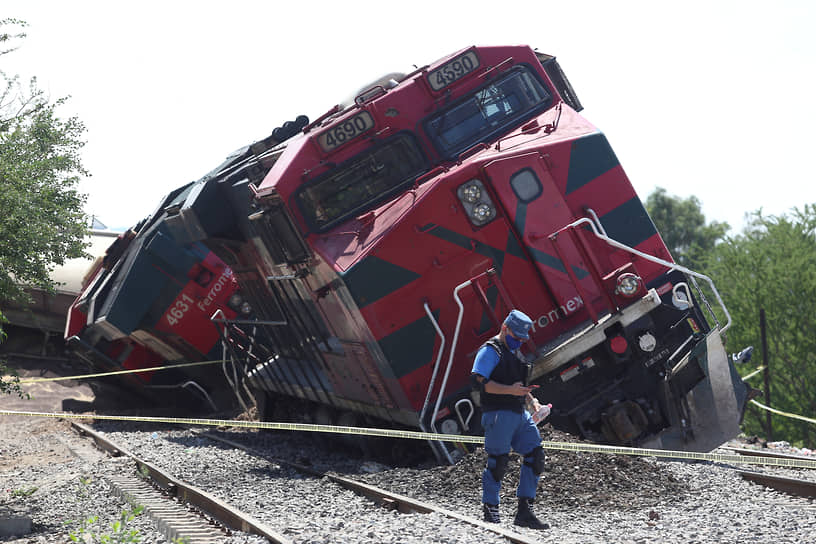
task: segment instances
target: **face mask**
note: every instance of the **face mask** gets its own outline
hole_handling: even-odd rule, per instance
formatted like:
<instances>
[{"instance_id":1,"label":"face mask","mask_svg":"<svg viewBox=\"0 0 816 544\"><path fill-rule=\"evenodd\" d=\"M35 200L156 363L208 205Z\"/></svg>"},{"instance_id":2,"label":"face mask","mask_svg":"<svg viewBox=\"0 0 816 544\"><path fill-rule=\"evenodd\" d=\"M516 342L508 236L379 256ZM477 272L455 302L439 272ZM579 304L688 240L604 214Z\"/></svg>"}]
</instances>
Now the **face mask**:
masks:
<instances>
[{"instance_id":1,"label":"face mask","mask_svg":"<svg viewBox=\"0 0 816 544\"><path fill-rule=\"evenodd\" d=\"M508 347L511 351L515 351L522 345L522 341L515 338L508 334L505 337L505 341Z\"/></svg>"}]
</instances>

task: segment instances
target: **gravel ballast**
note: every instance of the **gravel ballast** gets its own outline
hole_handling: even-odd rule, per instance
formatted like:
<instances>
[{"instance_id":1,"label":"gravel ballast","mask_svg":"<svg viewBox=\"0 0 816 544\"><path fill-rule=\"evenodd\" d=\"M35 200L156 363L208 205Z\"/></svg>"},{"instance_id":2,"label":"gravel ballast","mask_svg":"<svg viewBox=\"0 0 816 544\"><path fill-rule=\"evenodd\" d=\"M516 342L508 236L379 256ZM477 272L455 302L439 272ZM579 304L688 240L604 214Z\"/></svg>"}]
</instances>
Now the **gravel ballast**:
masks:
<instances>
[{"instance_id":1,"label":"gravel ballast","mask_svg":"<svg viewBox=\"0 0 816 544\"><path fill-rule=\"evenodd\" d=\"M733 468L720 465L557 451L549 453L548 466L541 483L535 511L552 526L548 531L538 532L512 526L518 458L514 458L503 487L502 526L545 542L581 543L712 542L759 542L798 543L811 541L816 531L816 509L811 501L784 495L744 481ZM106 422L96 426L125 447L219 497L273 527L283 527L282 532L298 543L338 542L505 542L500 536L458 524L438 515L385 513L365 499L320 480L187 431L168 427L122 432L122 424ZM432 503L468 516L480 518L479 485L485 455L480 448L453 466L429 466L421 468L394 468L378 463L350 457L318 447L312 435L238 431L219 433L230 439L244 442L272 457L311 463L314 469L342 472L388 490Z\"/></svg>"},{"instance_id":2,"label":"gravel ballast","mask_svg":"<svg viewBox=\"0 0 816 544\"><path fill-rule=\"evenodd\" d=\"M496 543L508 541L499 535L437 514L403 514L388 510L320 478L304 475L274 460L282 459L341 474L481 520L480 475L486 458L479 448L452 466L395 467L344 453L336 436L220 429L212 433L245 444L264 453L260 458L183 428L106 421L93 425L123 447L258 519L298 543ZM541 542L577 543L747 543L751 542L798 543L816 541L816 507L811 500L787 496L744 481L733 467L717 464L558 451L549 451L534 511L552 527L544 532L525 529L512 525L519 460L514 455L502 488L501 527ZM90 447L64 421L3 415L0 419L0 515L30 517L32 532L0 541L13 543L68 542L93 515L99 518L85 529L98 535L111 534L111 527L130 506L111 495L110 477L136 471L131 460L84 452L81 458L74 454ZM167 542L145 516L138 516L128 524L139 531L141 542ZM816 480L812 471L798 471L750 466L751 470ZM263 542L259 537L240 533L223 539L230 544L253 544ZM569 438L544 426L544 439L563 442ZM54 408L32 406L28 409L50 411Z\"/></svg>"}]
</instances>

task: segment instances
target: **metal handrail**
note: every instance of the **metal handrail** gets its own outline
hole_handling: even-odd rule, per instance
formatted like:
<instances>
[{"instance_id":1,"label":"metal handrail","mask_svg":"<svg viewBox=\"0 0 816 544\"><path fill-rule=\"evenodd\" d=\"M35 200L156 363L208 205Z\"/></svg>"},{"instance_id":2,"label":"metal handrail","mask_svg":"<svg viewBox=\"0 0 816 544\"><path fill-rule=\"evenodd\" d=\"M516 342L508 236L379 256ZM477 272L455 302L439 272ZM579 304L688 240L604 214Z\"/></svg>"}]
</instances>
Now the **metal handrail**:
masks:
<instances>
[{"instance_id":1,"label":"metal handrail","mask_svg":"<svg viewBox=\"0 0 816 544\"><path fill-rule=\"evenodd\" d=\"M461 300L458 295L459 291L472 283L472 278L454 288L453 296L456 303L459 308L459 313L456 324L454 335L451 344L447 366L437 399L431 421L431 427L434 432L438 433L435 424L436 418L439 411L442 400L452 366L455 350L459 335L464 313L464 307Z\"/></svg>"},{"instance_id":2,"label":"metal handrail","mask_svg":"<svg viewBox=\"0 0 816 544\"><path fill-rule=\"evenodd\" d=\"M253 320L223 319L218 319L214 316L219 312L224 313L219 309L210 319L211 322L216 323L220 323L242 325L264 325L277 326L288 325L288 321L275 321Z\"/></svg>"},{"instance_id":3,"label":"metal handrail","mask_svg":"<svg viewBox=\"0 0 816 544\"><path fill-rule=\"evenodd\" d=\"M586 212L591 216L599 230L604 236L608 236L596 212L591 208L585 208Z\"/></svg>"},{"instance_id":4,"label":"metal handrail","mask_svg":"<svg viewBox=\"0 0 816 544\"><path fill-rule=\"evenodd\" d=\"M429 432L424 422L424 417L430 402L432 391L438 372L446 341L445 336L438 323L434 317L427 302L424 302L424 309L428 317L441 340L440 348L438 352L429 384L428 389L420 415L419 420L419 425L422 431ZM450 464L453 464L453 460L450 455L446 447L440 441L436 441L438 447L443 453Z\"/></svg>"},{"instance_id":5,"label":"metal handrail","mask_svg":"<svg viewBox=\"0 0 816 544\"><path fill-rule=\"evenodd\" d=\"M710 277L705 275L691 270L678 264L667 261L640 251L615 240L601 233L594 222L588 218L581 218L569 224L550 235L550 240L560 232L569 228L573 229L583 224L588 224L596 237L604 241L608 244L619 249L629 252L646 260L669 268L669 271L677 270L686 274L706 281L709 285L720 306L724 312L727 319L726 325L720 328L721 337L732 324L731 316L726 307L719 293ZM716 323L718 322L715 313L709 309ZM703 296L702 291L696 286L699 293Z\"/></svg>"},{"instance_id":6,"label":"metal handrail","mask_svg":"<svg viewBox=\"0 0 816 544\"><path fill-rule=\"evenodd\" d=\"M459 418L461 424L464 432L469 431L469 425L472 418L475 413L475 408L472 401L468 398L462 398L456 402L454 406L454 410ZM466 418L463 418L460 409L460 405L464 404L468 406L470 410L470 412Z\"/></svg>"}]
</instances>

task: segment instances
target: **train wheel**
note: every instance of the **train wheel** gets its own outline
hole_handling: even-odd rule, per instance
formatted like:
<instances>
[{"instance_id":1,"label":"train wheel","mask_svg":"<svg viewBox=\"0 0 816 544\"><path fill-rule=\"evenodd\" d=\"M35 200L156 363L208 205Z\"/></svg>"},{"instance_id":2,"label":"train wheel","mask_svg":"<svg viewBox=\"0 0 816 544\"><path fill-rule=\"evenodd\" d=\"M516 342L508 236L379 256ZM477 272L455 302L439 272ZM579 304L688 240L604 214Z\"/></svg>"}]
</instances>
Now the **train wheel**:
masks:
<instances>
[{"instance_id":1,"label":"train wheel","mask_svg":"<svg viewBox=\"0 0 816 544\"><path fill-rule=\"evenodd\" d=\"M261 390L254 391L257 402L257 406L258 416L261 421L273 421L275 401L273 397L268 393Z\"/></svg>"},{"instance_id":2,"label":"train wheel","mask_svg":"<svg viewBox=\"0 0 816 544\"><path fill-rule=\"evenodd\" d=\"M313 419L315 424L320 425L330 426L334 425L334 414L328 407L320 405L314 411L313 415Z\"/></svg>"},{"instance_id":3,"label":"train wheel","mask_svg":"<svg viewBox=\"0 0 816 544\"><path fill-rule=\"evenodd\" d=\"M366 443L365 437L359 435L347 434L337 434L338 442L344 447L357 454L366 454L368 449ZM357 414L350 412L341 412L337 418L337 425L343 427L360 427L360 418Z\"/></svg>"},{"instance_id":4,"label":"train wheel","mask_svg":"<svg viewBox=\"0 0 816 544\"><path fill-rule=\"evenodd\" d=\"M318 425L329 426L335 425L334 416L334 412L329 408L320 404L313 412L312 417L314 423ZM322 432L320 433L316 433L316 440L320 445L321 447L328 448L333 444L336 439L333 433Z\"/></svg>"}]
</instances>

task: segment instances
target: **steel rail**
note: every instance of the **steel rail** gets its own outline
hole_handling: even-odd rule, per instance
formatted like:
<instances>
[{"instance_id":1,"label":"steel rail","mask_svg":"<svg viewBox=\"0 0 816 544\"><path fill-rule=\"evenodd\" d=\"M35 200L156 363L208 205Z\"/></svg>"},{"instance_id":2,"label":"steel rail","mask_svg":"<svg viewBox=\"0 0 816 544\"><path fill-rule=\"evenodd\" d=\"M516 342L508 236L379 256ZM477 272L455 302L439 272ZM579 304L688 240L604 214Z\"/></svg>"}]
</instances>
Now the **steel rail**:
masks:
<instances>
[{"instance_id":1,"label":"steel rail","mask_svg":"<svg viewBox=\"0 0 816 544\"><path fill-rule=\"evenodd\" d=\"M744 471L738 471L744 480L756 483L775 490L789 494L809 498L816 498L816 482L807 480L777 476L763 473Z\"/></svg>"},{"instance_id":2,"label":"steel rail","mask_svg":"<svg viewBox=\"0 0 816 544\"><path fill-rule=\"evenodd\" d=\"M319 478L326 478L338 485L353 492L366 497L380 505L404 513L436 513L498 534L516 544L534 544L542 542L537 538L531 538L494 524L489 523L440 507L436 505L406 496L394 493L332 472L324 472L293 462L272 457L245 445L210 433L196 430L190 430L197 434L223 443L242 450L250 454Z\"/></svg>"},{"instance_id":3,"label":"steel rail","mask_svg":"<svg viewBox=\"0 0 816 544\"><path fill-rule=\"evenodd\" d=\"M211 516L228 528L261 536L275 544L293 544L292 540L280 534L249 515L234 508L202 490L178 479L147 462L85 425L75 421L69 422L79 434L90 437L98 447L114 456L126 456L134 460L139 473L148 477L164 490L186 503Z\"/></svg>"},{"instance_id":4,"label":"steel rail","mask_svg":"<svg viewBox=\"0 0 816 544\"><path fill-rule=\"evenodd\" d=\"M737 470L742 478L748 481L759 484L772 489L789 494L809 498L816 498L816 481L785 477L750 471ZM814 460L810 457L806 456L746 448L724 447L723 449L745 456L778 459L801 460Z\"/></svg>"}]
</instances>

